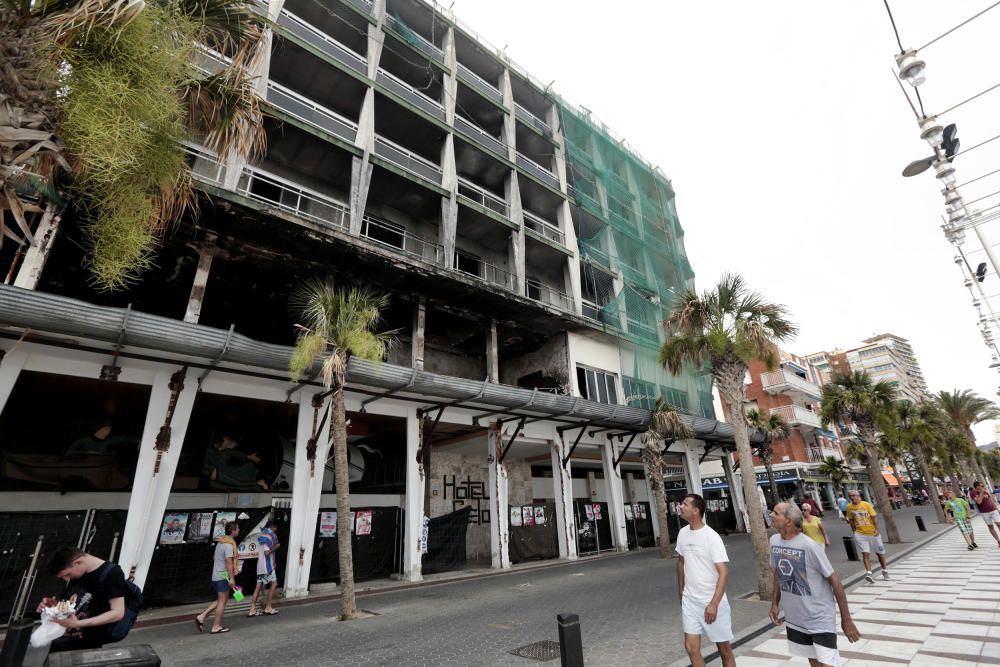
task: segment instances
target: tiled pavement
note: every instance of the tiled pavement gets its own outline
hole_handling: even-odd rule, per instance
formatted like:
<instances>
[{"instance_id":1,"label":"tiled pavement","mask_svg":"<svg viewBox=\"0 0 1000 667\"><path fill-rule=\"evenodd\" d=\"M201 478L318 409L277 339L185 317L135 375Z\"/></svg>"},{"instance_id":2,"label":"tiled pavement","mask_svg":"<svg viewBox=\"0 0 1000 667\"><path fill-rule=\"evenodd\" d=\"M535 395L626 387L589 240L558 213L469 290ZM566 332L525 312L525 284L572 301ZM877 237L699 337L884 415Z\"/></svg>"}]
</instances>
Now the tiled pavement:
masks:
<instances>
[{"instance_id":1,"label":"tiled pavement","mask_svg":"<svg viewBox=\"0 0 1000 667\"><path fill-rule=\"evenodd\" d=\"M970 552L956 530L949 531L899 564L890 564L891 581L883 581L877 570L875 584L860 583L847 591L851 612L862 636L859 642L850 645L841 632L838 642L844 667L874 667L974 665L1000 665L1000 549L978 520L974 525L980 550ZM737 649L737 662L740 667L777 667L809 664L804 658L789 658L783 627L766 632L760 639Z\"/></svg>"}]
</instances>

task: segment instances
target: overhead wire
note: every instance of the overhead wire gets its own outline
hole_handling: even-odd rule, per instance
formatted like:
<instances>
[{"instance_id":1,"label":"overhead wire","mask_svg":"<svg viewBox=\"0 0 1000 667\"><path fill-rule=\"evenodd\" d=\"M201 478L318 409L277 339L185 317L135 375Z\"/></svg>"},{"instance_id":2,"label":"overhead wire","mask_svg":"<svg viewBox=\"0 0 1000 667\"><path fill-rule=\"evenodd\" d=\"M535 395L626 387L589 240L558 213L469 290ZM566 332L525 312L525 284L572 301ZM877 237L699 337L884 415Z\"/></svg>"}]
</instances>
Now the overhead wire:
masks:
<instances>
[{"instance_id":1,"label":"overhead wire","mask_svg":"<svg viewBox=\"0 0 1000 667\"><path fill-rule=\"evenodd\" d=\"M991 10L1000 5L1000 1L997 1L976 14L943 33L917 49L917 51L921 51L976 19ZM898 39L898 32L897 34L897 41Z\"/></svg>"}]
</instances>

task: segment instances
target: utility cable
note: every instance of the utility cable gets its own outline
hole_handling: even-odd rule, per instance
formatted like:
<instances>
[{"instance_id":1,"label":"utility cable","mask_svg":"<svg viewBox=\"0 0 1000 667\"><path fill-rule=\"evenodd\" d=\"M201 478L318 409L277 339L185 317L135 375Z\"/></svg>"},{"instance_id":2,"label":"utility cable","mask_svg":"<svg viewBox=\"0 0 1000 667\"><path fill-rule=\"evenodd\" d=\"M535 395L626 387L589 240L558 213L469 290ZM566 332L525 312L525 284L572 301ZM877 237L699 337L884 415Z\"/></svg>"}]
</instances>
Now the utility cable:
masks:
<instances>
[{"instance_id":1,"label":"utility cable","mask_svg":"<svg viewBox=\"0 0 1000 667\"><path fill-rule=\"evenodd\" d=\"M1000 82L948 108L943 111L938 113L937 116L941 116L950 112L998 88L1000 88Z\"/></svg>"},{"instance_id":2,"label":"utility cable","mask_svg":"<svg viewBox=\"0 0 1000 667\"><path fill-rule=\"evenodd\" d=\"M901 53L906 52L902 44L898 30L890 7L888 1L889 0L884 0L885 7L887 11L890 20L896 39L897 43Z\"/></svg>"},{"instance_id":3,"label":"utility cable","mask_svg":"<svg viewBox=\"0 0 1000 667\"><path fill-rule=\"evenodd\" d=\"M917 51L922 51L931 45L981 16L987 12L1000 5L1000 0L987 7L973 16L960 23L917 49ZM898 32L897 34L897 41L898 39ZM901 44L900 47L902 49Z\"/></svg>"},{"instance_id":4,"label":"utility cable","mask_svg":"<svg viewBox=\"0 0 1000 667\"><path fill-rule=\"evenodd\" d=\"M998 173L1000 173L1000 169L997 169L957 185L955 186L958 188L964 187L968 185Z\"/></svg>"}]
</instances>

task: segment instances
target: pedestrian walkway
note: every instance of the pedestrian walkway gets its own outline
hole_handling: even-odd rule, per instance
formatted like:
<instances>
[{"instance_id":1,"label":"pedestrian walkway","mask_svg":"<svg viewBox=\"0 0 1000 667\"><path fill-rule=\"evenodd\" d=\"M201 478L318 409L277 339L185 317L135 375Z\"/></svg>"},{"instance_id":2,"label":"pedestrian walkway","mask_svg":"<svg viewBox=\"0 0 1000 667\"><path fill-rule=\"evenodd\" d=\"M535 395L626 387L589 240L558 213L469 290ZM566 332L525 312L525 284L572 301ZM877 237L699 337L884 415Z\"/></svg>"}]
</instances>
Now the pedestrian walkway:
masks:
<instances>
[{"instance_id":1,"label":"pedestrian walkway","mask_svg":"<svg viewBox=\"0 0 1000 667\"><path fill-rule=\"evenodd\" d=\"M969 552L958 531L948 531L900 563L890 563L891 580L884 582L876 568L874 585L862 581L848 591L850 609L863 638L851 645L841 632L838 641L844 667L875 667L973 665L1000 665L1000 550L979 521L974 524L980 549ZM737 652L739 667L807 666L806 659L789 657L783 626L770 630L754 643L742 646Z\"/></svg>"}]
</instances>

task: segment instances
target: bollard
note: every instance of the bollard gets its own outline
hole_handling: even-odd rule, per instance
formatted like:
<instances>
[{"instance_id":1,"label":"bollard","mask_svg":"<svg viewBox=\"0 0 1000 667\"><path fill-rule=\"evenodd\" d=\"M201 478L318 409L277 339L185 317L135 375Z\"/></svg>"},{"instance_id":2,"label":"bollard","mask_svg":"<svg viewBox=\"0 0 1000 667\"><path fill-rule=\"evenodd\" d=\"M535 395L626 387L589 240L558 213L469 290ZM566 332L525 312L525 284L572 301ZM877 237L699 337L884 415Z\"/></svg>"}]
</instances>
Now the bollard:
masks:
<instances>
[{"instance_id":1,"label":"bollard","mask_svg":"<svg viewBox=\"0 0 1000 667\"><path fill-rule=\"evenodd\" d=\"M7 628L6 635L0 655L0 667L22 667L29 642L34 623L31 619L21 619L11 621Z\"/></svg>"},{"instance_id":2,"label":"bollard","mask_svg":"<svg viewBox=\"0 0 1000 667\"><path fill-rule=\"evenodd\" d=\"M859 559L856 548L856 544L852 536L843 536L844 545L847 555L848 561L858 561Z\"/></svg>"},{"instance_id":3,"label":"bollard","mask_svg":"<svg viewBox=\"0 0 1000 667\"><path fill-rule=\"evenodd\" d=\"M920 516L915 516L916 523L918 528L918 531L922 532L926 532L926 527L922 517Z\"/></svg>"},{"instance_id":4,"label":"bollard","mask_svg":"<svg viewBox=\"0 0 1000 667\"><path fill-rule=\"evenodd\" d=\"M582 636L578 614L557 614L561 661L562 667L584 667L582 643Z\"/></svg>"}]
</instances>

